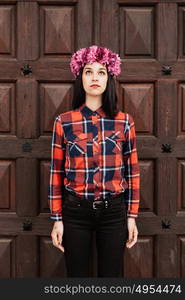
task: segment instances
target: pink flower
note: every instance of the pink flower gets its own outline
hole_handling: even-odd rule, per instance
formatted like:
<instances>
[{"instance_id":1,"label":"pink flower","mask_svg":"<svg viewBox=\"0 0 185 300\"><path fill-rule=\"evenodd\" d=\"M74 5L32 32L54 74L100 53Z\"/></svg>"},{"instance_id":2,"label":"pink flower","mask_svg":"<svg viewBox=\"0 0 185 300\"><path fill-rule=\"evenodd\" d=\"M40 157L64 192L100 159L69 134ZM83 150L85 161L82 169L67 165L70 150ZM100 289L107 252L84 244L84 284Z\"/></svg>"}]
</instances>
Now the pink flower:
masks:
<instances>
[{"instance_id":1,"label":"pink flower","mask_svg":"<svg viewBox=\"0 0 185 300\"><path fill-rule=\"evenodd\" d=\"M75 76L79 75L80 70L86 63L91 64L94 62L98 62L107 66L107 71L113 75L119 75L121 71L120 64L121 66L121 61L120 57L109 49L107 48L95 45L91 46L86 48L82 48L77 51L72 55L70 65L71 71Z\"/></svg>"}]
</instances>

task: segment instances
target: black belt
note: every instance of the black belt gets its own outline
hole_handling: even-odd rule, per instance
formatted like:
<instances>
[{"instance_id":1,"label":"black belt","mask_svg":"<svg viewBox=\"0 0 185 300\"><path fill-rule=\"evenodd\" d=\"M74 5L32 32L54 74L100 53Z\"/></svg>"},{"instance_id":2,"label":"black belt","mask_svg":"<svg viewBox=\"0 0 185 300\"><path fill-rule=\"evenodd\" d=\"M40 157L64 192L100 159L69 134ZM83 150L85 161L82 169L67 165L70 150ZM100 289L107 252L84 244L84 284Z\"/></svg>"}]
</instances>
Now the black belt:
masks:
<instances>
[{"instance_id":1,"label":"black belt","mask_svg":"<svg viewBox=\"0 0 185 300\"><path fill-rule=\"evenodd\" d=\"M75 203L80 206L89 207L94 209L103 208L107 208L111 206L113 204L120 203L124 203L124 194L122 191L120 194L109 196L105 199L99 200L88 200L84 198L82 198L66 190L64 192L64 202L66 201L71 203Z\"/></svg>"}]
</instances>

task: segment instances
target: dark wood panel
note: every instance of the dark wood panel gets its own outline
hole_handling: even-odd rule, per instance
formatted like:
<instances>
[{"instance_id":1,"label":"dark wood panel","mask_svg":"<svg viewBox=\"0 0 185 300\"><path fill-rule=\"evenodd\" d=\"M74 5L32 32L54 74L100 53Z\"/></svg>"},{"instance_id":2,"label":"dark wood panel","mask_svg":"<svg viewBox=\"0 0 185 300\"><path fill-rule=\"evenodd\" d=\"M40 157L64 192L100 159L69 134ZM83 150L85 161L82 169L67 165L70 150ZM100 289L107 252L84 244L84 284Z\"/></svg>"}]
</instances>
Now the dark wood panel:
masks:
<instances>
[{"instance_id":1,"label":"dark wood panel","mask_svg":"<svg viewBox=\"0 0 185 300\"><path fill-rule=\"evenodd\" d=\"M15 238L7 236L6 237L0 236L0 274L0 278L8 278L15 277Z\"/></svg>"},{"instance_id":2,"label":"dark wood panel","mask_svg":"<svg viewBox=\"0 0 185 300\"><path fill-rule=\"evenodd\" d=\"M0 132L3 134L15 134L15 89L14 84L10 83L0 83L0 88L1 108L1 112L0 128Z\"/></svg>"},{"instance_id":3,"label":"dark wood panel","mask_svg":"<svg viewBox=\"0 0 185 300\"><path fill-rule=\"evenodd\" d=\"M16 187L17 191L16 196L16 201L17 205L16 210L18 216L36 216L38 213L39 202L38 199L39 193L38 195L39 187L39 175L38 160L33 159L19 158L16 162Z\"/></svg>"},{"instance_id":4,"label":"dark wood panel","mask_svg":"<svg viewBox=\"0 0 185 300\"><path fill-rule=\"evenodd\" d=\"M179 263L178 265L180 269L180 277L184 278L185 276L185 236L179 236L179 244L180 242L178 256Z\"/></svg>"},{"instance_id":5,"label":"dark wood panel","mask_svg":"<svg viewBox=\"0 0 185 300\"><path fill-rule=\"evenodd\" d=\"M27 278L27 277L31 278L38 277L39 262L38 249L39 249L38 240L37 236L32 236L25 234L26 235L21 235L17 236L16 241L16 277L19 278Z\"/></svg>"},{"instance_id":6,"label":"dark wood panel","mask_svg":"<svg viewBox=\"0 0 185 300\"><path fill-rule=\"evenodd\" d=\"M156 37L154 36L155 32L155 28L154 27L155 23L154 21L155 7L129 6L125 3L124 6L120 6L119 16L120 14L119 22L120 32L120 36L119 40L120 44L120 51L121 57L129 58L140 58L138 57L144 58L146 57L151 58L156 56L155 49L155 45ZM143 30L144 26L146 30Z\"/></svg>"},{"instance_id":7,"label":"dark wood panel","mask_svg":"<svg viewBox=\"0 0 185 300\"><path fill-rule=\"evenodd\" d=\"M39 172L40 178L40 212L45 212L49 213L48 198L48 188L47 188L49 181L49 180L50 162L44 161L40 161L40 174Z\"/></svg>"},{"instance_id":8,"label":"dark wood panel","mask_svg":"<svg viewBox=\"0 0 185 300\"><path fill-rule=\"evenodd\" d=\"M185 133L185 87L184 80L183 82L179 82L178 87L178 101L177 105L178 125L178 133L179 137L184 137Z\"/></svg>"},{"instance_id":9,"label":"dark wood panel","mask_svg":"<svg viewBox=\"0 0 185 300\"><path fill-rule=\"evenodd\" d=\"M154 269L155 271L154 263L155 265L154 256L154 250L155 242L154 242L152 237L148 237L144 236L146 237L139 237L137 244L132 248L128 249L125 250L124 265L125 265L124 272L124 276L130 278L142 277L147 278L155 277Z\"/></svg>"},{"instance_id":10,"label":"dark wood panel","mask_svg":"<svg viewBox=\"0 0 185 300\"><path fill-rule=\"evenodd\" d=\"M40 47L40 56L55 57L58 55L62 55L71 54L74 50L74 7L69 4L58 6L45 5L45 6L40 5L39 9L40 13Z\"/></svg>"},{"instance_id":11,"label":"dark wood panel","mask_svg":"<svg viewBox=\"0 0 185 300\"><path fill-rule=\"evenodd\" d=\"M14 29L15 28L16 20L16 9L15 5L10 5L10 3L6 3L7 5L5 6L1 5L0 10L0 17L1 21L0 32L0 41L1 39L0 48L0 52L2 57L4 57L4 59L10 58L15 56L15 43L16 33Z\"/></svg>"},{"instance_id":12,"label":"dark wood panel","mask_svg":"<svg viewBox=\"0 0 185 300\"><path fill-rule=\"evenodd\" d=\"M177 169L178 167L177 182L178 180L177 193L177 210L178 212L182 212L185 211L185 161L179 159L177 163L178 164Z\"/></svg>"},{"instance_id":13,"label":"dark wood panel","mask_svg":"<svg viewBox=\"0 0 185 300\"><path fill-rule=\"evenodd\" d=\"M169 234L167 235L159 235L156 237L157 241L156 247L157 247L156 253L157 255L157 271L157 277L161 277L172 278L179 277L178 259L177 254L178 254L177 249L177 237L173 234Z\"/></svg>"},{"instance_id":14,"label":"dark wood panel","mask_svg":"<svg viewBox=\"0 0 185 300\"><path fill-rule=\"evenodd\" d=\"M14 211L15 213L15 201L16 197L15 196L16 187L15 180L16 182L15 171L15 163L14 161L6 160L1 160L0 163L0 189L1 193L0 198L1 196L0 207L0 211L3 212L7 212Z\"/></svg>"},{"instance_id":15,"label":"dark wood panel","mask_svg":"<svg viewBox=\"0 0 185 300\"><path fill-rule=\"evenodd\" d=\"M64 253L52 245L51 239L47 237L41 237L40 240L40 245L39 252L40 260L39 267L40 277L45 277L45 278L49 277L52 278L58 277L62 278L66 277L66 273L64 257Z\"/></svg>"},{"instance_id":16,"label":"dark wood panel","mask_svg":"<svg viewBox=\"0 0 185 300\"><path fill-rule=\"evenodd\" d=\"M177 57L177 27L178 23L177 16L177 1L176 3L172 3L168 2L168 4L164 3L159 3L157 9L157 35L158 39L157 44L157 52L158 60L162 62L172 62L176 61Z\"/></svg>"},{"instance_id":17,"label":"dark wood panel","mask_svg":"<svg viewBox=\"0 0 185 300\"><path fill-rule=\"evenodd\" d=\"M158 80L157 87L157 102L158 104L156 110L157 125L158 129L158 134L161 138L165 138L164 142L173 137L176 138L177 132L177 120L176 122L177 114L177 84L176 80L170 79L160 79L162 80Z\"/></svg>"},{"instance_id":18,"label":"dark wood panel","mask_svg":"<svg viewBox=\"0 0 185 300\"><path fill-rule=\"evenodd\" d=\"M96 27L93 18L95 17L93 3L95 1L78 0L75 9L75 51L80 48L83 48L89 46L93 44L93 36L97 26Z\"/></svg>"},{"instance_id":19,"label":"dark wood panel","mask_svg":"<svg viewBox=\"0 0 185 300\"><path fill-rule=\"evenodd\" d=\"M155 119L154 119L156 107L157 106L156 99L154 99L154 85L150 83L140 83L136 84L132 83L124 83L120 85L121 90L122 110L132 115L135 123L137 134L146 135L150 135L150 136L155 134L155 129L157 125ZM144 114L145 118L142 118Z\"/></svg>"},{"instance_id":20,"label":"dark wood panel","mask_svg":"<svg viewBox=\"0 0 185 300\"><path fill-rule=\"evenodd\" d=\"M56 115L57 115L70 109L71 109L71 106L73 94L73 85L70 83L53 83L49 82L51 83L41 83L39 86L40 93L39 94L39 100L38 98L40 105L39 104L40 125L39 127L40 131L40 135L44 135L52 132L53 124Z\"/></svg>"},{"instance_id":21,"label":"dark wood panel","mask_svg":"<svg viewBox=\"0 0 185 300\"><path fill-rule=\"evenodd\" d=\"M156 200L155 189L156 191L154 178L155 176L155 161L152 161L148 159L148 160L139 162L140 170L140 185L141 189L140 196L140 212L153 212L155 215L156 211Z\"/></svg>"},{"instance_id":22,"label":"dark wood panel","mask_svg":"<svg viewBox=\"0 0 185 300\"><path fill-rule=\"evenodd\" d=\"M100 41L99 41L104 47L108 47L114 51L118 52L118 36L119 38L118 31L119 26L118 11L118 6L116 1L114 0L105 1L107 0L101 0L100 3L100 15L101 13L100 20ZM105 19L106 21L106 27L105 24Z\"/></svg>"},{"instance_id":23,"label":"dark wood panel","mask_svg":"<svg viewBox=\"0 0 185 300\"><path fill-rule=\"evenodd\" d=\"M36 81L32 79L29 80L26 78L17 81L17 132L16 136L20 137L21 138L27 138L29 139L38 137L39 132L38 119L38 104L37 92L38 94L37 88L38 86Z\"/></svg>"},{"instance_id":24,"label":"dark wood panel","mask_svg":"<svg viewBox=\"0 0 185 300\"><path fill-rule=\"evenodd\" d=\"M17 30L18 34L17 49L17 58L21 60L34 60L38 59L39 55L39 26L38 9L39 7L38 2L30 1L26 2L22 0L17 7Z\"/></svg>"},{"instance_id":25,"label":"dark wood panel","mask_svg":"<svg viewBox=\"0 0 185 300\"><path fill-rule=\"evenodd\" d=\"M169 213L169 219L172 215L176 215L177 192L177 162L176 158L165 157L165 153L163 158L158 159L157 170L158 177L156 177L158 190L157 205L157 209L158 215L168 215Z\"/></svg>"}]
</instances>

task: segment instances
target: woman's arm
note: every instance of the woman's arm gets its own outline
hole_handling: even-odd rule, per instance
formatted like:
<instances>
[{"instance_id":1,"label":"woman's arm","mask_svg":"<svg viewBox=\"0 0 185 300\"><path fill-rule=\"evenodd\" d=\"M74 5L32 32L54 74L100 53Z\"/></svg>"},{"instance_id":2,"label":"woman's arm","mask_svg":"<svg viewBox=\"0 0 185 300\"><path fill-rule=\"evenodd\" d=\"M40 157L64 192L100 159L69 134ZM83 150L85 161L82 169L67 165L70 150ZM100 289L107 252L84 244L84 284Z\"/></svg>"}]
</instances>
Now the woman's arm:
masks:
<instances>
[{"instance_id":1,"label":"woman's arm","mask_svg":"<svg viewBox=\"0 0 185 300\"><path fill-rule=\"evenodd\" d=\"M127 122L125 134L126 138L126 141L123 147L123 159L125 168L125 172L124 175L126 180L128 184L128 188L126 189L124 194L125 196L125 201L128 207L127 208L127 216L129 217L136 218L138 215L139 204L140 198L140 172L138 160L137 150L136 145L136 141L135 124L132 116L128 114L127 115Z\"/></svg>"},{"instance_id":2,"label":"woman's arm","mask_svg":"<svg viewBox=\"0 0 185 300\"><path fill-rule=\"evenodd\" d=\"M64 134L61 122L60 116L56 116L53 127L52 143L51 152L50 178L48 188L48 202L50 210L50 219L55 220L51 234L52 241L53 245L63 252L64 252L64 248L62 245L62 241L64 229L62 219L62 191L63 183L65 175L65 153Z\"/></svg>"},{"instance_id":3,"label":"woman's arm","mask_svg":"<svg viewBox=\"0 0 185 300\"><path fill-rule=\"evenodd\" d=\"M64 185L65 169L65 153L64 134L62 126L61 121L60 115L55 118L53 128L52 143L51 154L50 177L48 188L48 202L50 210L50 218L53 220L57 221L61 221L62 219L62 189Z\"/></svg>"},{"instance_id":4,"label":"woman's arm","mask_svg":"<svg viewBox=\"0 0 185 300\"><path fill-rule=\"evenodd\" d=\"M125 201L127 205L127 215L128 235L128 239L126 245L127 248L130 248L137 242L138 232L137 226L135 220L138 215L139 204L140 196L140 172L136 144L136 139L135 126L133 118L131 115L127 114L127 121L125 133L126 137L126 141L123 148L123 159L125 167L125 178L128 184L128 188L126 189L124 194L125 196Z\"/></svg>"},{"instance_id":5,"label":"woman's arm","mask_svg":"<svg viewBox=\"0 0 185 300\"><path fill-rule=\"evenodd\" d=\"M55 221L53 227L51 234L52 241L53 245L63 252L64 252L64 247L62 246L62 242L64 230L63 221Z\"/></svg>"}]
</instances>

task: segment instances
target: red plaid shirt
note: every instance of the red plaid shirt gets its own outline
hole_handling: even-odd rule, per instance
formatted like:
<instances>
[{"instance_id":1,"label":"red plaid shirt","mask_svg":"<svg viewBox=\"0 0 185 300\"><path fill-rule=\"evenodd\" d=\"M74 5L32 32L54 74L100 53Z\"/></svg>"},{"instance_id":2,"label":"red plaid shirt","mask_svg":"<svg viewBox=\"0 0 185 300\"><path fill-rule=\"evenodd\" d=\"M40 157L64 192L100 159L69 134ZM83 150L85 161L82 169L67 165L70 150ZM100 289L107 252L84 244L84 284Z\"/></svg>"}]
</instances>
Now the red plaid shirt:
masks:
<instances>
[{"instance_id":1,"label":"red plaid shirt","mask_svg":"<svg viewBox=\"0 0 185 300\"><path fill-rule=\"evenodd\" d=\"M62 220L62 210L63 190L64 188L76 195L91 200L97 200L111 195L114 196L124 191L124 200L127 206L127 216L132 217L138 217L140 190L140 175L136 144L135 126L133 118L130 114L120 111L114 120L107 118L101 106L96 111L92 111L87 105L83 104L79 108L62 113L55 118L53 129L51 155L50 178L48 189L48 198L50 210L50 218L55 221Z\"/></svg>"}]
</instances>

